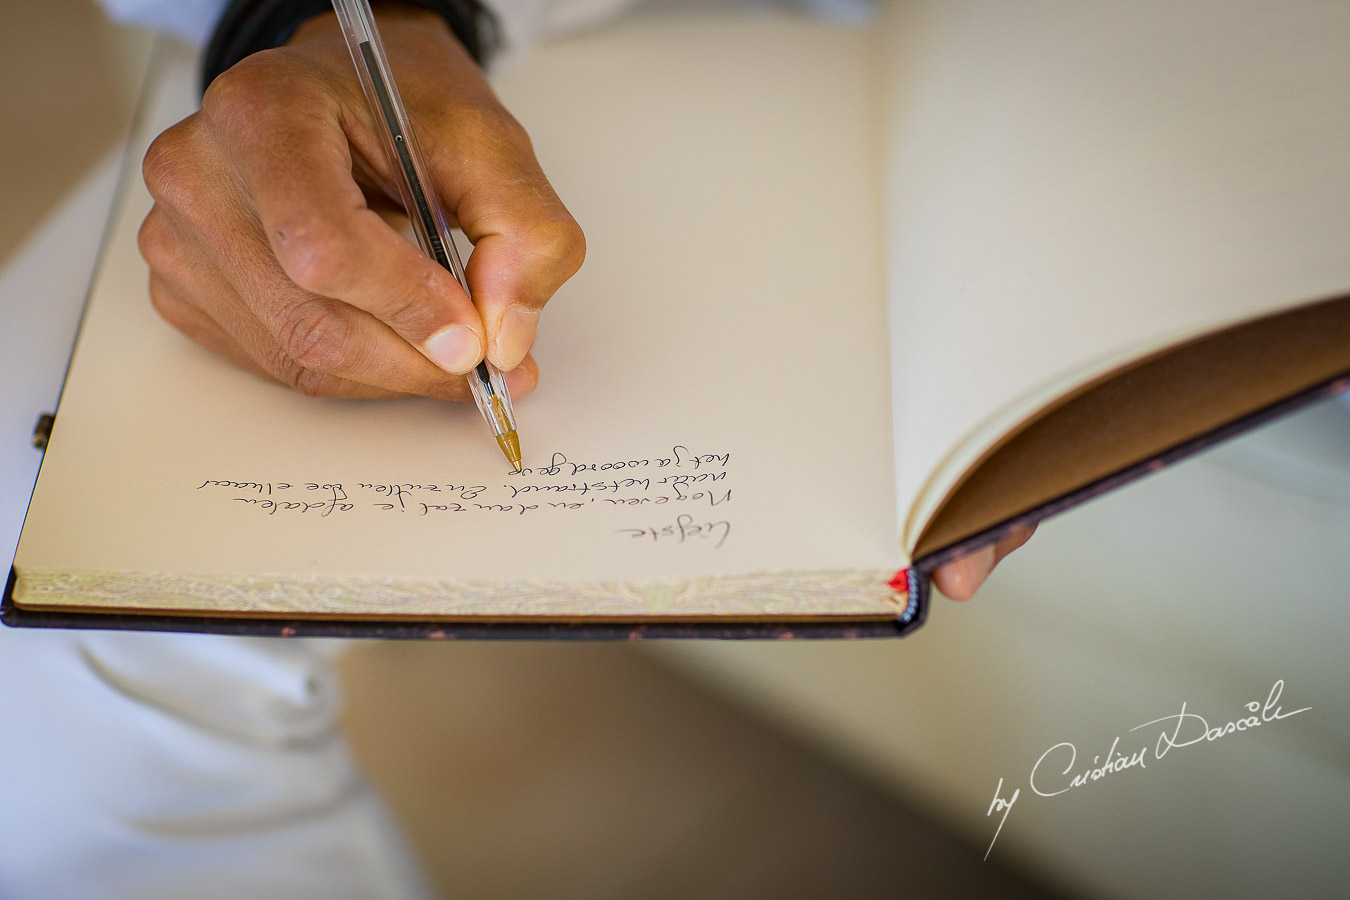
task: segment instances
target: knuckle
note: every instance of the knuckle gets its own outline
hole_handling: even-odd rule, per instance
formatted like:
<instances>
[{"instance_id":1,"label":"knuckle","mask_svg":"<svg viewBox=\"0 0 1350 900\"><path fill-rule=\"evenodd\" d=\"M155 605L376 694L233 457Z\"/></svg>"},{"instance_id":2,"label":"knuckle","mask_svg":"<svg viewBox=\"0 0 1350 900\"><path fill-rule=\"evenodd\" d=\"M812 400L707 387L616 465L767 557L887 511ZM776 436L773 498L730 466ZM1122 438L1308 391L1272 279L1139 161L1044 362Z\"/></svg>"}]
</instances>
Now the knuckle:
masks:
<instances>
[{"instance_id":1,"label":"knuckle","mask_svg":"<svg viewBox=\"0 0 1350 900\"><path fill-rule=\"evenodd\" d=\"M455 120L454 128L476 142L489 145L498 145L529 150L531 142L526 129L503 106L495 102L482 101L466 103L454 111Z\"/></svg>"},{"instance_id":2,"label":"knuckle","mask_svg":"<svg viewBox=\"0 0 1350 900\"><path fill-rule=\"evenodd\" d=\"M340 380L326 372L292 365L289 379L285 379L288 384L300 393L310 397L327 397L339 394Z\"/></svg>"},{"instance_id":3,"label":"knuckle","mask_svg":"<svg viewBox=\"0 0 1350 900\"><path fill-rule=\"evenodd\" d=\"M154 207L141 225L137 237L139 252L153 270L161 270L177 258L175 233L158 207Z\"/></svg>"},{"instance_id":4,"label":"knuckle","mask_svg":"<svg viewBox=\"0 0 1350 900\"><path fill-rule=\"evenodd\" d=\"M317 368L309 368L287 355L284 349L277 349L270 357L270 364L265 364L265 368L276 381L306 396L313 397L329 397L338 395L341 380L330 373Z\"/></svg>"},{"instance_id":5,"label":"knuckle","mask_svg":"<svg viewBox=\"0 0 1350 900\"><path fill-rule=\"evenodd\" d=\"M439 305L423 302L422 297L434 296L435 284L431 276L421 279L418 291L411 291L406 294L401 293L390 299L379 310L379 318L400 334L420 336L434 332L442 317L442 310Z\"/></svg>"},{"instance_id":6,"label":"knuckle","mask_svg":"<svg viewBox=\"0 0 1350 900\"><path fill-rule=\"evenodd\" d=\"M187 333L187 318L185 314L184 305L178 296L160 279L152 277L149 284L149 298L152 307L163 320L181 332Z\"/></svg>"},{"instance_id":7,"label":"knuckle","mask_svg":"<svg viewBox=\"0 0 1350 900\"><path fill-rule=\"evenodd\" d=\"M579 270L586 256L586 239L583 231L570 215L563 214L534 224L529 230L528 239L535 255L549 262L560 277L560 281L565 280Z\"/></svg>"},{"instance_id":8,"label":"knuckle","mask_svg":"<svg viewBox=\"0 0 1350 900\"><path fill-rule=\"evenodd\" d=\"M481 126L491 128L499 141L508 146L516 148L523 154L528 154L528 158L533 159L534 153L532 141L525 127L503 107L497 106L489 110L479 110Z\"/></svg>"},{"instance_id":9,"label":"knuckle","mask_svg":"<svg viewBox=\"0 0 1350 900\"><path fill-rule=\"evenodd\" d=\"M189 207L193 190L200 177L195 163L196 155L194 147L198 129L193 119L189 118L173 126L155 138L142 160L142 176L149 192L158 204L172 208Z\"/></svg>"},{"instance_id":10,"label":"knuckle","mask_svg":"<svg viewBox=\"0 0 1350 900\"><path fill-rule=\"evenodd\" d=\"M163 195L166 185L173 182L175 174L175 154L170 146L173 140L170 129L157 136L152 142L142 160L142 177L152 197L158 201Z\"/></svg>"},{"instance_id":11,"label":"knuckle","mask_svg":"<svg viewBox=\"0 0 1350 900\"><path fill-rule=\"evenodd\" d=\"M320 375L328 375L340 368L348 352L349 330L345 319L333 309L332 304L318 300L311 300L292 307L283 320L277 337L281 350L290 364L286 367L290 376L286 380L302 392L311 393L308 389Z\"/></svg>"},{"instance_id":12,"label":"knuckle","mask_svg":"<svg viewBox=\"0 0 1350 900\"><path fill-rule=\"evenodd\" d=\"M257 132L262 115L269 107L280 80L273 63L276 54L271 51L263 51L246 57L214 79L203 94L201 106L202 115L216 129L244 136Z\"/></svg>"},{"instance_id":13,"label":"knuckle","mask_svg":"<svg viewBox=\"0 0 1350 900\"><path fill-rule=\"evenodd\" d=\"M520 171L537 169L531 140L525 128L503 107L492 99L462 98L449 105L437 97L438 102L424 104L429 134L442 136L447 139L426 142L423 146L432 170L463 179L466 185L497 181Z\"/></svg>"}]
</instances>

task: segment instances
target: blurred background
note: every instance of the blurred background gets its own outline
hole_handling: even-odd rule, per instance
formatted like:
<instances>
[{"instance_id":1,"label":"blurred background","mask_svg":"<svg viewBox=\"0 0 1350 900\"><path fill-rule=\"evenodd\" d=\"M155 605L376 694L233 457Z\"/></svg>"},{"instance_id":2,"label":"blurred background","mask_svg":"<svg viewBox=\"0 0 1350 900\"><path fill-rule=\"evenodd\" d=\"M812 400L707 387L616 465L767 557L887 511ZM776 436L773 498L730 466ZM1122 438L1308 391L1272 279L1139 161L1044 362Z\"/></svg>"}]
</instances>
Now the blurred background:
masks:
<instances>
[{"instance_id":1,"label":"blurred background","mask_svg":"<svg viewBox=\"0 0 1350 900\"><path fill-rule=\"evenodd\" d=\"M1350 405L1332 400L1044 526L1030 544L1005 562L976 601L960 606L938 599L926 626L909 639L865 644L357 644L341 660L350 740L440 887L469 897L808 897L831 896L1333 897L1350 878L1350 705L1345 648L1350 624ZM145 33L108 24L89 0L48 0L11 9L0 58L0 164L9 175L0 212L0 272L79 194L110 198L117 148L131 114L151 40ZM1281 682L1285 720L1156 756L1152 747L1168 723L1130 730L1187 709L1219 727L1265 703ZM49 384L53 406L65 360L25 360L7 333L2 381ZM1052 797L1034 794L1029 779L1039 759L1041 788L1101 765L1148 747L1147 767L1127 768ZM72 335L85 275L53 272L50 297L3 295L3 304L63 302ZM32 479L10 469L5 494L26 497ZM1019 792L1007 816L992 807Z\"/></svg>"}]
</instances>

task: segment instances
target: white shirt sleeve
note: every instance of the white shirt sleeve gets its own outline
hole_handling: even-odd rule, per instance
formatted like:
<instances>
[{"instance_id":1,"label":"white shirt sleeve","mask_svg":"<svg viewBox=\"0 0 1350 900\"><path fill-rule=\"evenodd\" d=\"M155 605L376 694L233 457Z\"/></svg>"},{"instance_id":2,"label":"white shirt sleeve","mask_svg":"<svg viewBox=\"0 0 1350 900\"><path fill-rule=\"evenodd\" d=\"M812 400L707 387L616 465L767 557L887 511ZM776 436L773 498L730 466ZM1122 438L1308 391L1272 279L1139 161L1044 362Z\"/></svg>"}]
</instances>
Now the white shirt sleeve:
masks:
<instances>
[{"instance_id":1,"label":"white shirt sleeve","mask_svg":"<svg viewBox=\"0 0 1350 900\"><path fill-rule=\"evenodd\" d=\"M602 23L639 4L642 0L484 0L496 16L502 40L501 52L493 67L498 70L508 68L526 56L542 40ZM154 28L176 35L197 46L207 43L227 0L98 0L108 14L117 21ZM779 5L794 6L818 14L841 19L855 19L868 16L875 0L778 0ZM690 0L658 0L668 6L684 5ZM726 0L744 5L748 0Z\"/></svg>"},{"instance_id":2,"label":"white shirt sleeve","mask_svg":"<svg viewBox=\"0 0 1350 900\"><path fill-rule=\"evenodd\" d=\"M501 58L496 65L507 67L527 55L532 48L546 38L599 24L638 4L639 0L485 0L496 16L502 39Z\"/></svg>"},{"instance_id":3,"label":"white shirt sleeve","mask_svg":"<svg viewBox=\"0 0 1350 900\"><path fill-rule=\"evenodd\" d=\"M637 3L639 0L485 0L497 17L504 40L504 55L518 60L544 37L600 22ZM125 24L145 26L173 34L197 46L203 46L208 40L228 0L97 0L109 16Z\"/></svg>"},{"instance_id":4,"label":"white shirt sleeve","mask_svg":"<svg viewBox=\"0 0 1350 900\"><path fill-rule=\"evenodd\" d=\"M227 0L97 0L111 18L124 24L145 26L173 34L197 46L202 46L208 41Z\"/></svg>"},{"instance_id":5,"label":"white shirt sleeve","mask_svg":"<svg viewBox=\"0 0 1350 900\"><path fill-rule=\"evenodd\" d=\"M876 0L483 0L496 14L503 45L491 68L498 71L509 68L524 58L542 41L574 31L597 26L635 7L675 9L684 6L703 6L720 3L729 6L774 6L798 9L809 14L845 21L864 21L875 12Z\"/></svg>"}]
</instances>

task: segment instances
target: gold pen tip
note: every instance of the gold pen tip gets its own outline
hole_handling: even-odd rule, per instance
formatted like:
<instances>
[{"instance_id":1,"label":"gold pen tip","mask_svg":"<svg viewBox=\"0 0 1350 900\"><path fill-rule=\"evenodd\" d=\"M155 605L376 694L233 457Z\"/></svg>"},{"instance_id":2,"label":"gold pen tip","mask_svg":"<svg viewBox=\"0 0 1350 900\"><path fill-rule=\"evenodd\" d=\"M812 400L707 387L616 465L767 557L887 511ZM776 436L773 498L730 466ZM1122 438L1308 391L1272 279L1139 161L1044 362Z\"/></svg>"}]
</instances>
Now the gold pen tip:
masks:
<instances>
[{"instance_id":1,"label":"gold pen tip","mask_svg":"<svg viewBox=\"0 0 1350 900\"><path fill-rule=\"evenodd\" d=\"M517 473L523 473L522 458L518 433L513 430L497 436L497 441L502 451Z\"/></svg>"}]
</instances>

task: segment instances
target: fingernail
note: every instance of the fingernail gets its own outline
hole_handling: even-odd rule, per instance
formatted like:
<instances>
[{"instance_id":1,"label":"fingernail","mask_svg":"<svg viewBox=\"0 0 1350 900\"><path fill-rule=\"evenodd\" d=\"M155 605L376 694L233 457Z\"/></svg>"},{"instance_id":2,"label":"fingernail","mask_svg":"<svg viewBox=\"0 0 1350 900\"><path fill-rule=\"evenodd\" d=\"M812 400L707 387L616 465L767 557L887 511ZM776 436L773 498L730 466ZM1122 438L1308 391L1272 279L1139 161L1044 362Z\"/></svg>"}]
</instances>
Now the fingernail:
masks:
<instances>
[{"instance_id":1,"label":"fingernail","mask_svg":"<svg viewBox=\"0 0 1350 900\"><path fill-rule=\"evenodd\" d=\"M453 325L440 330L427 339L423 346L425 354L432 362L445 371L452 374L464 374L475 366L482 356L482 345L478 336L469 326Z\"/></svg>"},{"instance_id":2,"label":"fingernail","mask_svg":"<svg viewBox=\"0 0 1350 900\"><path fill-rule=\"evenodd\" d=\"M540 311L527 308L519 304L514 304L505 311L501 318L501 322L495 344L494 363L500 368L507 371L515 369L529 351L535 339Z\"/></svg>"}]
</instances>

